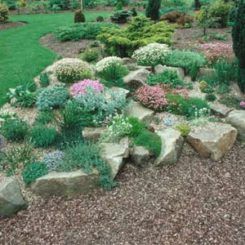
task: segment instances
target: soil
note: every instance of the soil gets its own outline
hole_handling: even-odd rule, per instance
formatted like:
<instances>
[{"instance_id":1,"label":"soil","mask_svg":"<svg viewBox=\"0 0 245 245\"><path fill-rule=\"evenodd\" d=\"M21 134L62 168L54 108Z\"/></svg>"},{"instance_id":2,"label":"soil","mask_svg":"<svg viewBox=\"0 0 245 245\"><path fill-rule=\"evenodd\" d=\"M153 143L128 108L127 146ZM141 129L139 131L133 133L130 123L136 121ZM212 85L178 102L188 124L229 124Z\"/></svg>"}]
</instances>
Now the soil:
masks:
<instances>
[{"instance_id":1,"label":"soil","mask_svg":"<svg viewBox=\"0 0 245 245\"><path fill-rule=\"evenodd\" d=\"M56 39L53 34L47 34L40 39L40 43L45 47L49 48L50 49L59 55L64 58L74 58L78 57L80 53L88 47L89 47L89 45L95 41L87 40L73 41L61 42Z\"/></svg>"},{"instance_id":2,"label":"soil","mask_svg":"<svg viewBox=\"0 0 245 245\"><path fill-rule=\"evenodd\" d=\"M57 244L81 244L85 245L120 244L167 244L194 244L243 245L245 240L245 161L245 149L237 143L233 148L222 160L215 162L209 159L200 159L196 153L186 144L183 153L178 163L172 166L166 166L160 169L153 168L137 169L128 163L118 177L118 181L120 186L109 192L101 190L97 190L89 195L85 196L80 196L72 200L65 200L61 198L54 198L47 200L39 200L32 203L27 209L20 212L12 218L0 220L0 244Z\"/></svg>"},{"instance_id":3,"label":"soil","mask_svg":"<svg viewBox=\"0 0 245 245\"><path fill-rule=\"evenodd\" d=\"M0 23L0 31L3 30L16 27L25 25L27 23L21 22L9 22L5 23Z\"/></svg>"}]
</instances>

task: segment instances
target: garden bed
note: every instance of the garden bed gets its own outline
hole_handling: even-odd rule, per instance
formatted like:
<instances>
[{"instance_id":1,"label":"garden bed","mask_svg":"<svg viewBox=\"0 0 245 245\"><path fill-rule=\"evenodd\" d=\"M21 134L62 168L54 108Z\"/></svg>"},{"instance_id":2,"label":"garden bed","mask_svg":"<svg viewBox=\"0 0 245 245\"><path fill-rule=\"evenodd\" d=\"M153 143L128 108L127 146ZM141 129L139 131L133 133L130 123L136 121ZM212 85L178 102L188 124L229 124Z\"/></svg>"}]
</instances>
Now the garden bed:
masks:
<instances>
[{"instance_id":1,"label":"garden bed","mask_svg":"<svg viewBox=\"0 0 245 245\"><path fill-rule=\"evenodd\" d=\"M8 22L6 23L0 23L0 31L3 30L11 28L13 28L25 25L27 23L21 22Z\"/></svg>"}]
</instances>

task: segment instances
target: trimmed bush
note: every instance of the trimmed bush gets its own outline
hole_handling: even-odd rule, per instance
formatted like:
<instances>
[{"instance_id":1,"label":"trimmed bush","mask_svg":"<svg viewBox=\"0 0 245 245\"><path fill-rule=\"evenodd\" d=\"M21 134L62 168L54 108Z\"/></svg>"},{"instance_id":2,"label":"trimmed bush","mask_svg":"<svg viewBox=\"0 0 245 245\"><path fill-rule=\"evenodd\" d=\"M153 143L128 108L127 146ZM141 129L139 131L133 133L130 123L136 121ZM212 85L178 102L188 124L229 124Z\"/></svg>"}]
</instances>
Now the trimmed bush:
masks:
<instances>
[{"instance_id":1,"label":"trimmed bush","mask_svg":"<svg viewBox=\"0 0 245 245\"><path fill-rule=\"evenodd\" d=\"M75 11L74 14L74 22L76 23L80 23L85 22L85 16L81 10L79 9Z\"/></svg>"},{"instance_id":2,"label":"trimmed bush","mask_svg":"<svg viewBox=\"0 0 245 245\"><path fill-rule=\"evenodd\" d=\"M9 13L8 8L5 4L1 3L0 4L0 23L3 23L7 21L9 16Z\"/></svg>"},{"instance_id":3,"label":"trimmed bush","mask_svg":"<svg viewBox=\"0 0 245 245\"><path fill-rule=\"evenodd\" d=\"M61 107L64 106L64 105L67 100L69 96L67 89L61 86L55 86L53 87L49 87L42 90L38 95L36 104L38 109L41 110L48 110Z\"/></svg>"},{"instance_id":4,"label":"trimmed bush","mask_svg":"<svg viewBox=\"0 0 245 245\"><path fill-rule=\"evenodd\" d=\"M100 51L96 48L88 48L90 49L86 49L81 55L82 60L86 61L87 62L92 62L97 61L100 56Z\"/></svg>"},{"instance_id":5,"label":"trimmed bush","mask_svg":"<svg viewBox=\"0 0 245 245\"><path fill-rule=\"evenodd\" d=\"M28 133L28 130L29 128L27 123L21 120L16 118L12 119L13 118L9 118L7 119L6 119L0 130L3 135L7 140L12 141L16 141L18 142L24 140Z\"/></svg>"},{"instance_id":6,"label":"trimmed bush","mask_svg":"<svg viewBox=\"0 0 245 245\"><path fill-rule=\"evenodd\" d=\"M38 162L34 162L36 163L30 163L26 165L22 173L22 176L24 181L26 185L30 185L31 183L35 182L36 179L45 175L48 174L48 169L46 165L42 163Z\"/></svg>"}]
</instances>

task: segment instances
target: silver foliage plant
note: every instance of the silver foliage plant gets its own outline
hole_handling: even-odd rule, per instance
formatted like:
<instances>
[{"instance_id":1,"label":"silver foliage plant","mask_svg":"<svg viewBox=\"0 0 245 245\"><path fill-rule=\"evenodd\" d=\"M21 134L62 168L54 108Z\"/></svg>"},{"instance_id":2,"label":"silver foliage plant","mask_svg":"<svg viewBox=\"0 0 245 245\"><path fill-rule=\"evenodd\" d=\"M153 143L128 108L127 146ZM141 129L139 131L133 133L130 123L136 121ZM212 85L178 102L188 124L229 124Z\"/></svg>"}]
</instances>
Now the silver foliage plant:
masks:
<instances>
[{"instance_id":1,"label":"silver foliage plant","mask_svg":"<svg viewBox=\"0 0 245 245\"><path fill-rule=\"evenodd\" d=\"M56 150L58 151L55 151L48 153L43 156L43 163L47 166L49 171L56 171L62 163L64 157L64 153L62 151Z\"/></svg>"}]
</instances>

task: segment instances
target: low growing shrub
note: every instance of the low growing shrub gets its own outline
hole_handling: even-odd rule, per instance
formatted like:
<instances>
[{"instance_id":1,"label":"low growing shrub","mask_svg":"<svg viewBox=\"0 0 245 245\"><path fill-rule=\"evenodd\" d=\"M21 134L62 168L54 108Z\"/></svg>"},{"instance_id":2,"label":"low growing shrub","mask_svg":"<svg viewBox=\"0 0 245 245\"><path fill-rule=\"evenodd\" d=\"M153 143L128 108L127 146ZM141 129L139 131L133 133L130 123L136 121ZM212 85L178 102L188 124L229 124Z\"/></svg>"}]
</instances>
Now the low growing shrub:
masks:
<instances>
[{"instance_id":1,"label":"low growing shrub","mask_svg":"<svg viewBox=\"0 0 245 245\"><path fill-rule=\"evenodd\" d=\"M57 150L49 153L46 153L43 157L43 158L42 162L46 165L48 170L51 171L56 171L62 163L62 162L64 158L64 153L61 151Z\"/></svg>"},{"instance_id":2,"label":"low growing shrub","mask_svg":"<svg viewBox=\"0 0 245 245\"><path fill-rule=\"evenodd\" d=\"M24 181L26 185L30 185L31 183L35 182L36 179L45 175L48 174L48 170L47 166L42 163L38 162L33 162L35 163L30 163L26 165L22 173L22 176Z\"/></svg>"},{"instance_id":3,"label":"low growing shrub","mask_svg":"<svg viewBox=\"0 0 245 245\"><path fill-rule=\"evenodd\" d=\"M79 9L75 11L74 14L74 22L77 23L81 23L86 21L85 18L85 16L81 10L82 9Z\"/></svg>"},{"instance_id":4,"label":"low growing shrub","mask_svg":"<svg viewBox=\"0 0 245 245\"><path fill-rule=\"evenodd\" d=\"M180 132L183 137L187 137L191 130L191 126L190 128L189 124L185 123L181 123L181 124L176 125L176 129Z\"/></svg>"},{"instance_id":5,"label":"low growing shrub","mask_svg":"<svg viewBox=\"0 0 245 245\"><path fill-rule=\"evenodd\" d=\"M46 127L42 125L35 125L31 130L30 134L31 142L33 143L34 147L41 147L46 148L50 146L55 143L58 134L55 128L51 127Z\"/></svg>"},{"instance_id":6,"label":"low growing shrub","mask_svg":"<svg viewBox=\"0 0 245 245\"><path fill-rule=\"evenodd\" d=\"M53 121L54 119L54 115L53 111L49 110L45 110L43 111L39 111L35 120L35 124L41 124L45 125Z\"/></svg>"},{"instance_id":7,"label":"low growing shrub","mask_svg":"<svg viewBox=\"0 0 245 245\"><path fill-rule=\"evenodd\" d=\"M7 140L12 141L16 141L18 142L24 140L28 133L28 128L29 130L28 124L20 119L16 118L9 118L7 119L6 119L0 130L2 134Z\"/></svg>"},{"instance_id":8,"label":"low growing shrub","mask_svg":"<svg viewBox=\"0 0 245 245\"><path fill-rule=\"evenodd\" d=\"M66 88L61 86L56 86L52 87L49 87L42 90L38 95L36 104L38 109L43 111L44 110L48 110L64 106L64 105L67 100L69 96L68 92Z\"/></svg>"},{"instance_id":9,"label":"low growing shrub","mask_svg":"<svg viewBox=\"0 0 245 245\"><path fill-rule=\"evenodd\" d=\"M81 55L82 60L86 61L87 62L94 62L98 60L100 55L100 53L98 49L96 48L88 48L90 49L86 49Z\"/></svg>"},{"instance_id":10,"label":"low growing shrub","mask_svg":"<svg viewBox=\"0 0 245 245\"><path fill-rule=\"evenodd\" d=\"M205 99L208 101L212 102L216 100L217 99L215 95L216 94L214 94L208 93L210 94L206 94Z\"/></svg>"}]
</instances>

